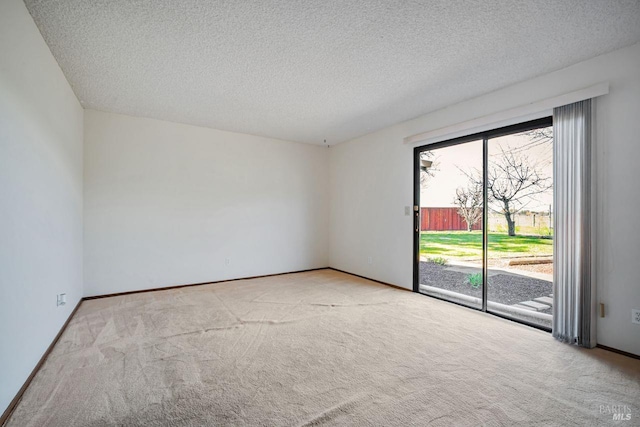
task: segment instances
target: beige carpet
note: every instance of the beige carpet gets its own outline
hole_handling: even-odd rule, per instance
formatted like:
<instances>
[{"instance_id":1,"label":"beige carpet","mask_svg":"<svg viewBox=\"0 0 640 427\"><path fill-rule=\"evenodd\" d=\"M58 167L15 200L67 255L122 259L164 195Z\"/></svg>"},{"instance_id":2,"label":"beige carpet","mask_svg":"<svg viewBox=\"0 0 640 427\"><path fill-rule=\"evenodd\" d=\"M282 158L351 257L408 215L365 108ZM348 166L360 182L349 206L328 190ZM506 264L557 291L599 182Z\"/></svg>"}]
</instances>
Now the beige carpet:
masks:
<instances>
[{"instance_id":1,"label":"beige carpet","mask_svg":"<svg viewBox=\"0 0 640 427\"><path fill-rule=\"evenodd\" d=\"M10 419L8 426L153 426L250 425L278 426L301 425L460 425L605 425L613 423L612 411L624 411L633 417L619 425L640 425L640 361L598 349L586 350L558 343L549 334L479 312L329 270L101 299L84 302Z\"/></svg>"}]
</instances>

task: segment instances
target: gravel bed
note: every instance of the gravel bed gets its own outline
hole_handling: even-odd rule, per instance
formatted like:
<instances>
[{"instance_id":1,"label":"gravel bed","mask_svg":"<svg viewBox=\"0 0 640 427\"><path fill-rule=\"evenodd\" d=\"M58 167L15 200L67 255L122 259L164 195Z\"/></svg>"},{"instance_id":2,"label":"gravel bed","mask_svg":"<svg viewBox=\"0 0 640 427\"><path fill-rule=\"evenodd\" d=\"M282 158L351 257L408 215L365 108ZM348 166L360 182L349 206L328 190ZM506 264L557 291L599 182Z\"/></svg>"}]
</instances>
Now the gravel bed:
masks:
<instances>
[{"instance_id":1,"label":"gravel bed","mask_svg":"<svg viewBox=\"0 0 640 427\"><path fill-rule=\"evenodd\" d=\"M547 296L552 293L552 282L515 274L500 273L489 276L488 281L488 295L489 301L510 305L540 297ZM420 262L419 277L419 283L475 297L482 298L482 287L473 288L468 280L469 274L455 271L449 266L444 266L430 262ZM540 311L550 314L551 309ZM481 272L481 268L476 271Z\"/></svg>"}]
</instances>

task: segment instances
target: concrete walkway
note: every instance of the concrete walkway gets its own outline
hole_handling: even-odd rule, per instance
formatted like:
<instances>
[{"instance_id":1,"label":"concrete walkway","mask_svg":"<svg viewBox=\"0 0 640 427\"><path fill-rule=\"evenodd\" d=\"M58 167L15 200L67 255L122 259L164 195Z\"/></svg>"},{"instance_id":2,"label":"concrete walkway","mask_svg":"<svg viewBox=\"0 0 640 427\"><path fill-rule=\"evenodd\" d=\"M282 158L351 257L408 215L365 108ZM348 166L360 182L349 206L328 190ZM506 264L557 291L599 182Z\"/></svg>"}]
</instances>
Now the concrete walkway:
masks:
<instances>
[{"instance_id":1,"label":"concrete walkway","mask_svg":"<svg viewBox=\"0 0 640 427\"><path fill-rule=\"evenodd\" d=\"M553 304L553 294L549 294L548 296L539 297L532 300L525 301L512 305L515 307L535 311L543 311L552 308Z\"/></svg>"}]
</instances>

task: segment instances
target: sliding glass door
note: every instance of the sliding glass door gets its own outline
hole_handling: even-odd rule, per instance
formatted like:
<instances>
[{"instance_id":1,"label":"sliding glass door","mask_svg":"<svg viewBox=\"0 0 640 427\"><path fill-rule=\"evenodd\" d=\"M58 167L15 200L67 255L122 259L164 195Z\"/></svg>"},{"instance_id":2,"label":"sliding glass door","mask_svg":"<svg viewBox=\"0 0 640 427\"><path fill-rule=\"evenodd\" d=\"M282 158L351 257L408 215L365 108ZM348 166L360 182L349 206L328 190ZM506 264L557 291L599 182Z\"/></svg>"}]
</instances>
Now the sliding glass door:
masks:
<instances>
[{"instance_id":1,"label":"sliding glass door","mask_svg":"<svg viewBox=\"0 0 640 427\"><path fill-rule=\"evenodd\" d=\"M489 311L551 329L552 312L553 254L553 230L552 217L553 205L552 126L539 128L488 139L487 189L489 198L488 244L487 253L488 263L487 294Z\"/></svg>"},{"instance_id":2,"label":"sliding glass door","mask_svg":"<svg viewBox=\"0 0 640 427\"><path fill-rule=\"evenodd\" d=\"M414 270L414 291L499 315L545 329L551 329L553 257L553 181L552 170L553 140L551 118L538 120L453 140L415 148L415 242L416 260Z\"/></svg>"},{"instance_id":3,"label":"sliding glass door","mask_svg":"<svg viewBox=\"0 0 640 427\"><path fill-rule=\"evenodd\" d=\"M419 152L420 167L419 192L420 245L419 252L419 291L426 294L476 308L482 308L483 282L483 224L482 220L483 204L482 166L483 161L483 140L476 140Z\"/></svg>"}]
</instances>

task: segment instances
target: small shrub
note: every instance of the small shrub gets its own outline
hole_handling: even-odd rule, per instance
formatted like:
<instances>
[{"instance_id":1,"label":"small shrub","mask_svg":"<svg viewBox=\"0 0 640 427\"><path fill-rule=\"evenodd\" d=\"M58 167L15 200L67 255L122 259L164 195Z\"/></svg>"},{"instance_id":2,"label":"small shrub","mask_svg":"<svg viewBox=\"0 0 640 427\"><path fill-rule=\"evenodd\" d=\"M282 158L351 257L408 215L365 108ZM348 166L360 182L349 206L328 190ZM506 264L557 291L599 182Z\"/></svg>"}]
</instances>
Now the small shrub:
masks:
<instances>
[{"instance_id":1,"label":"small shrub","mask_svg":"<svg viewBox=\"0 0 640 427\"><path fill-rule=\"evenodd\" d=\"M447 259L443 257L435 257L433 258L429 258L430 263L431 262L439 265L446 266L448 263Z\"/></svg>"},{"instance_id":2,"label":"small shrub","mask_svg":"<svg viewBox=\"0 0 640 427\"><path fill-rule=\"evenodd\" d=\"M470 284L472 288L476 289L480 287L482 284L483 280L482 273L476 273L474 274L469 274L467 278L468 283Z\"/></svg>"}]
</instances>

